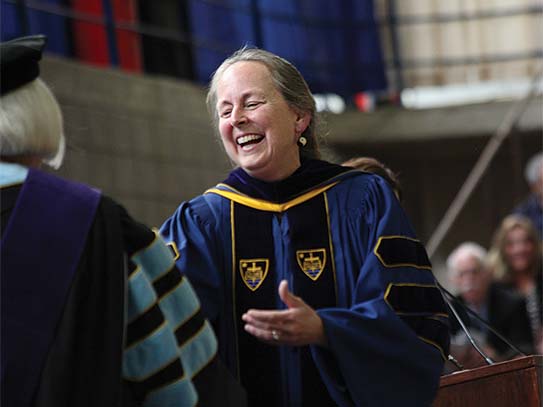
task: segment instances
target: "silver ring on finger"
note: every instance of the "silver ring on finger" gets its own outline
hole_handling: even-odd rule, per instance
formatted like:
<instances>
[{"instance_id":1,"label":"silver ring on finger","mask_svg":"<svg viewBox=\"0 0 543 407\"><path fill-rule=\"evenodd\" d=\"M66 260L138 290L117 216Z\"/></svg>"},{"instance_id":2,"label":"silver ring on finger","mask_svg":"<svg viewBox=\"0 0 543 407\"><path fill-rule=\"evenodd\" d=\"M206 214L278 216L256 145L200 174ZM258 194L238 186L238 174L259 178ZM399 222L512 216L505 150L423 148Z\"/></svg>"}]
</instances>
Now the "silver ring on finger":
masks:
<instances>
[{"instance_id":1,"label":"silver ring on finger","mask_svg":"<svg viewBox=\"0 0 543 407\"><path fill-rule=\"evenodd\" d=\"M271 333L271 335L274 341L279 341L279 336L280 338L278 331L274 330L272 330Z\"/></svg>"}]
</instances>

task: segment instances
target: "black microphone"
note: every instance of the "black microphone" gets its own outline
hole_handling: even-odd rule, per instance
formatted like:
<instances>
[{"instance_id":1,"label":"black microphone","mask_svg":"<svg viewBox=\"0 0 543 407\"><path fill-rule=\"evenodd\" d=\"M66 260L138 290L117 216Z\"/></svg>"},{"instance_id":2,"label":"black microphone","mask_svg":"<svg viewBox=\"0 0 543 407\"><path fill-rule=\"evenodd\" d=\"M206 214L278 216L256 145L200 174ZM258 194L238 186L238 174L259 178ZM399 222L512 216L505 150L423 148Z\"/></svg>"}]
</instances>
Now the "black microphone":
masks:
<instances>
[{"instance_id":1,"label":"black microphone","mask_svg":"<svg viewBox=\"0 0 543 407\"><path fill-rule=\"evenodd\" d=\"M473 338L473 337L464 323L464 322L454 307L445 294L446 293L456 300L456 298L450 293L436 280L437 286L443 298L449 307L460 326L466 335L469 341L473 347L485 361L489 365L493 365L494 361L487 356L477 344ZM449 356L449 360L456 361L450 354ZM457 367L462 366L457 361L455 364Z\"/></svg>"},{"instance_id":2,"label":"black microphone","mask_svg":"<svg viewBox=\"0 0 543 407\"><path fill-rule=\"evenodd\" d=\"M464 312L464 315L470 317L466 314L468 313L475 318L480 322L491 332L495 335L503 342L518 354L522 356L526 356L527 355L523 352L516 346L512 343L502 334L498 331L487 321L474 311L468 307L462 302L457 299L454 295L447 290L438 282L437 283L438 287L442 293L447 295L448 297L458 305L459 305ZM450 302L446 299L444 294L445 301L452 309Z\"/></svg>"}]
</instances>

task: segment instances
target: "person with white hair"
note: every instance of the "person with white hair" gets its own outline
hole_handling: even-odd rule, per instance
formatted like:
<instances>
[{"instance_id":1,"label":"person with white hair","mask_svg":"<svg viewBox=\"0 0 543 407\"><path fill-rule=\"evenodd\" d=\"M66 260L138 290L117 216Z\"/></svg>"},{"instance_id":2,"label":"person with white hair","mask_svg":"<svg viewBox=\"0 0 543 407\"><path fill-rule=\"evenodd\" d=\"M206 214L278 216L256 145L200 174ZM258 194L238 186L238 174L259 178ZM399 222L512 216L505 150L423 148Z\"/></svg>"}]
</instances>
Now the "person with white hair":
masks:
<instances>
[{"instance_id":1,"label":"person with white hair","mask_svg":"<svg viewBox=\"0 0 543 407\"><path fill-rule=\"evenodd\" d=\"M448 352L449 336L448 315L423 244L418 240L403 209L387 181L379 176L320 160L315 101L306 81L292 63L266 50L244 47L235 52L219 66L210 83L207 101L212 120L228 157L236 166L224 181L188 202L183 202L161 228L164 238L179 248L178 264L191 280L202 301L202 308L216 330L219 340L219 356L247 390L249 406L416 406L431 405Z\"/></svg>"},{"instance_id":2,"label":"person with white hair","mask_svg":"<svg viewBox=\"0 0 543 407\"><path fill-rule=\"evenodd\" d=\"M457 294L457 299L480 316L510 341L526 353L534 352L529 321L522 298L494 283L492 272L487 266L487 251L477 243L471 242L463 242L447 258L447 267L448 279ZM485 351L489 357L498 360L506 360L515 355L514 351L479 321L473 317L469 317L464 323ZM451 327L453 335L451 353L466 367L474 367L485 363L468 342L458 322L452 320Z\"/></svg>"},{"instance_id":3,"label":"person with white hair","mask_svg":"<svg viewBox=\"0 0 543 407\"><path fill-rule=\"evenodd\" d=\"M42 162L59 167L64 154L63 120L60 108L54 96L39 76L39 63L47 38L40 35L20 38L0 44L1 87L0 104L1 298L1 405L45 407L78 406L166 406L223 405L227 383L223 381L217 355L217 341L209 323L202 315L199 302L188 280L176 267L174 254L157 233L132 219L124 208L95 189L79 183L65 180L40 170ZM213 397L221 398L215 404L206 402Z\"/></svg>"},{"instance_id":4,"label":"person with white hair","mask_svg":"<svg viewBox=\"0 0 543 407\"><path fill-rule=\"evenodd\" d=\"M531 157L526 164L524 175L527 182L530 187L530 193L528 197L514 208L512 213L522 215L530 220L539 234L539 238L543 238L543 151Z\"/></svg>"}]
</instances>

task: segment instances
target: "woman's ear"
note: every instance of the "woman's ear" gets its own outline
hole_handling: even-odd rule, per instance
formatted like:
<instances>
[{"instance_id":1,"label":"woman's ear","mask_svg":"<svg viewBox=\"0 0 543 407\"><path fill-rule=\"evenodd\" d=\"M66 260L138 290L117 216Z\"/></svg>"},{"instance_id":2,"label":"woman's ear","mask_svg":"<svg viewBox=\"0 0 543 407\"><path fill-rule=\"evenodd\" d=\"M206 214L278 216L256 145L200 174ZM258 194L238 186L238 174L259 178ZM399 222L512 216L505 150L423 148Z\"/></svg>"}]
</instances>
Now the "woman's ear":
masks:
<instances>
[{"instance_id":1,"label":"woman's ear","mask_svg":"<svg viewBox=\"0 0 543 407\"><path fill-rule=\"evenodd\" d=\"M297 117L295 125L296 131L299 134L303 133L307 128L309 125L311 118L310 114L306 112L307 113L299 113Z\"/></svg>"}]
</instances>

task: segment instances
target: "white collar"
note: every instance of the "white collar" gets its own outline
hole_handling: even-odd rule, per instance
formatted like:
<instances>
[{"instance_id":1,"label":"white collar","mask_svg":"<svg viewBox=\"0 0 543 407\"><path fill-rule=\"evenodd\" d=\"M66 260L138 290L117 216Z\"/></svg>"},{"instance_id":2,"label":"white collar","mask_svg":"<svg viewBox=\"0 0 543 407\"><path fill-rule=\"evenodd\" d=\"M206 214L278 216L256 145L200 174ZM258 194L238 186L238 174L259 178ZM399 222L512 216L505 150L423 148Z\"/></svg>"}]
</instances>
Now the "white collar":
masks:
<instances>
[{"instance_id":1,"label":"white collar","mask_svg":"<svg viewBox=\"0 0 543 407\"><path fill-rule=\"evenodd\" d=\"M4 187L23 183L28 175L28 168L18 164L4 162L0 162L0 187Z\"/></svg>"}]
</instances>

